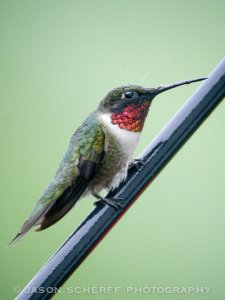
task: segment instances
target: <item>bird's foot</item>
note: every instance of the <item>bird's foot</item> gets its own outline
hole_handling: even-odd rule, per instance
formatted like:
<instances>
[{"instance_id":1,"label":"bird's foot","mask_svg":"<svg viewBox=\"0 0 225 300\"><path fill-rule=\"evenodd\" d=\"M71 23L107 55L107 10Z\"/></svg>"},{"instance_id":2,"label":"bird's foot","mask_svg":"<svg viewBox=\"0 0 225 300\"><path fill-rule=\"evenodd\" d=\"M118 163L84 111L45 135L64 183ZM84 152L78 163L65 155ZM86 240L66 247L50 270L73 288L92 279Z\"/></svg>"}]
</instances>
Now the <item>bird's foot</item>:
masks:
<instances>
[{"instance_id":1,"label":"bird's foot","mask_svg":"<svg viewBox=\"0 0 225 300\"><path fill-rule=\"evenodd\" d=\"M101 197L101 196L97 194L94 194L92 195L98 199L98 201L94 202L95 207L96 206L100 204L104 203L116 209L117 210L121 209L123 207L119 202L118 204L118 200L122 200L122 198L112 198L108 199L110 198Z\"/></svg>"},{"instance_id":2,"label":"bird's foot","mask_svg":"<svg viewBox=\"0 0 225 300\"><path fill-rule=\"evenodd\" d=\"M133 166L138 170L140 170L142 166L143 168L144 164L144 163L143 159L139 159L138 158L134 159L131 163L131 166Z\"/></svg>"}]
</instances>

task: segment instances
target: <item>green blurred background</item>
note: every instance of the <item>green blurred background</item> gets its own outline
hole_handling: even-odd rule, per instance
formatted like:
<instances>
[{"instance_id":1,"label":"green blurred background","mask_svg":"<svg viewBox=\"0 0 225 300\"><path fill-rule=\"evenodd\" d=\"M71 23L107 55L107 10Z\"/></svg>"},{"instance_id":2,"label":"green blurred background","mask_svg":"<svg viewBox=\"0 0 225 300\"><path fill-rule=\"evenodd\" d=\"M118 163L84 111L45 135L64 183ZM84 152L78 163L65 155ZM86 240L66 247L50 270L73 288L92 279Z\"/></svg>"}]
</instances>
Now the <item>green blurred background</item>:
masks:
<instances>
[{"instance_id":1,"label":"green blurred background","mask_svg":"<svg viewBox=\"0 0 225 300\"><path fill-rule=\"evenodd\" d=\"M18 230L56 170L73 132L110 89L126 83L155 86L180 80L207 76L225 54L225 1L189 0L136 0L92 1L22 0L18 1L0 0L0 7L0 102L0 127L1 145L0 149L1 209L0 228L1 232L0 253L1 260L0 279L0 299L14 299L13 286L23 287L41 267L92 209L94 198L88 198L83 201L56 225L40 233L31 232L15 247L7 247L8 243ZM201 127L101 243L66 283L55 299L105 299L144 299L149 296L153 299L224 299L225 239L225 191L224 187L225 165L225 137L224 133L225 119L225 103L222 103ZM137 156L197 87L198 83L167 92L159 96L152 107L136 152ZM207 286L212 288L209 294L172 295L158 294L151 295L126 293L126 286L179 286ZM122 288L118 294L71 294L67 292L67 287L83 287L118 286Z\"/></svg>"}]
</instances>

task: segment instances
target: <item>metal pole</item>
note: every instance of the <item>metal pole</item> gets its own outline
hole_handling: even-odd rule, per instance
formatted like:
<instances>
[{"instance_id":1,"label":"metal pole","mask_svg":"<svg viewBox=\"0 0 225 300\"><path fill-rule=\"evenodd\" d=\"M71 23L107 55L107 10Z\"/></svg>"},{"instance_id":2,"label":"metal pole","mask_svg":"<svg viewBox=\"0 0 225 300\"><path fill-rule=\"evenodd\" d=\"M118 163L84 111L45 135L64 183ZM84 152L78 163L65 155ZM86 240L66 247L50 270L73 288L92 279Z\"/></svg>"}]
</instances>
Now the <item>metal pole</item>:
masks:
<instances>
[{"instance_id":1,"label":"metal pole","mask_svg":"<svg viewBox=\"0 0 225 300\"><path fill-rule=\"evenodd\" d=\"M207 80L201 84L199 88L193 94L144 151L139 158L143 160L143 165L138 169L134 166L130 168L127 180L120 185L117 189L107 195L107 197L122 198L120 202L124 209L118 210L103 204L96 207L93 210L58 250L34 277L15 299L19 300L32 299L50 299L56 291L63 284L114 225L132 204L159 173L187 140L202 123L225 96L225 58L221 62L209 76Z\"/></svg>"}]
</instances>

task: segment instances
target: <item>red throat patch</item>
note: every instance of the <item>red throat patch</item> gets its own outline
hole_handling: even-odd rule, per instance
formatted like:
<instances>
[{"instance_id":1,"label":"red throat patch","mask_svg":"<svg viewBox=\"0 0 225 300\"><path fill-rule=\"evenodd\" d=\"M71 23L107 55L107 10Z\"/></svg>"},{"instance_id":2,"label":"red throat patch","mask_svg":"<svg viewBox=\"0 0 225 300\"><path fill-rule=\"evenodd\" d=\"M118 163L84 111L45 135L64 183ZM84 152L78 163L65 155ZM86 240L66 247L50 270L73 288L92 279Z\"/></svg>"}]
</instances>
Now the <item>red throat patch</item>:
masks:
<instances>
[{"instance_id":1,"label":"red throat patch","mask_svg":"<svg viewBox=\"0 0 225 300\"><path fill-rule=\"evenodd\" d=\"M145 101L141 104L132 104L124 108L124 110L120 113L113 113L111 116L112 124L118 124L118 125L121 129L125 129L129 131L138 132L140 132L142 129L150 106L150 102L149 101Z\"/></svg>"}]
</instances>

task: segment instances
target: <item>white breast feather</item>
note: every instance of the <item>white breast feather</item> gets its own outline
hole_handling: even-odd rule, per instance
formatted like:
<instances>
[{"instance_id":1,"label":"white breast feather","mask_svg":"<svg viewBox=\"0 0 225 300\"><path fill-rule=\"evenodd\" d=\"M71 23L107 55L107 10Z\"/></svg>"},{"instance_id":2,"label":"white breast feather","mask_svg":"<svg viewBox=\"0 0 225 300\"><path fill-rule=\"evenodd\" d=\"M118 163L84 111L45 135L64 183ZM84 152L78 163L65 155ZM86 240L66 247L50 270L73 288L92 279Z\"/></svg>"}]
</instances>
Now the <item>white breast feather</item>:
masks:
<instances>
[{"instance_id":1,"label":"white breast feather","mask_svg":"<svg viewBox=\"0 0 225 300\"><path fill-rule=\"evenodd\" d=\"M129 164L133 159L133 154L138 142L140 136L140 132L135 132L129 131L125 129L121 129L117 124L112 124L111 122L111 118L109 114L103 114L99 116L99 120L102 124L117 140L120 145L124 155L124 160L121 166L121 167L120 171L116 174L115 175L111 184L110 188L114 189L118 186L120 182L126 178ZM107 144L107 140L106 138L105 150L107 151L108 146Z\"/></svg>"},{"instance_id":2,"label":"white breast feather","mask_svg":"<svg viewBox=\"0 0 225 300\"><path fill-rule=\"evenodd\" d=\"M110 114L104 114L100 115L99 120L107 129L118 141L120 143L122 150L129 161L133 158L133 154L138 142L141 133L137 132L129 131L125 129L121 129L117 124L112 124Z\"/></svg>"}]
</instances>

